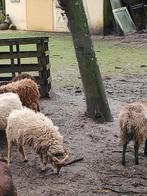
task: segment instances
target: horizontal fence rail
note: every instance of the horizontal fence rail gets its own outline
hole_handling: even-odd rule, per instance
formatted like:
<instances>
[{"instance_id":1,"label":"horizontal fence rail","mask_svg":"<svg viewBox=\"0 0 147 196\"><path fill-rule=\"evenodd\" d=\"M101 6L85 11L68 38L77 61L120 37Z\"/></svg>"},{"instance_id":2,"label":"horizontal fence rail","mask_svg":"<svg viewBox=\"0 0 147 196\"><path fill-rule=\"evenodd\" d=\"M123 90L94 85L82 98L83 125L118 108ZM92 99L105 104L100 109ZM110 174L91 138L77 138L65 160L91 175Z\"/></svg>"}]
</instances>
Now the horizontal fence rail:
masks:
<instances>
[{"instance_id":1,"label":"horizontal fence rail","mask_svg":"<svg viewBox=\"0 0 147 196\"><path fill-rule=\"evenodd\" d=\"M19 73L28 72L35 77L40 87L41 96L44 97L48 97L49 95L49 91L51 87L50 65L48 51L48 46L49 38L47 37L27 37L25 38L18 38L4 39L0 39L0 75L1 73L0 80L2 82L6 82L12 79L12 77L18 74Z\"/></svg>"}]
</instances>

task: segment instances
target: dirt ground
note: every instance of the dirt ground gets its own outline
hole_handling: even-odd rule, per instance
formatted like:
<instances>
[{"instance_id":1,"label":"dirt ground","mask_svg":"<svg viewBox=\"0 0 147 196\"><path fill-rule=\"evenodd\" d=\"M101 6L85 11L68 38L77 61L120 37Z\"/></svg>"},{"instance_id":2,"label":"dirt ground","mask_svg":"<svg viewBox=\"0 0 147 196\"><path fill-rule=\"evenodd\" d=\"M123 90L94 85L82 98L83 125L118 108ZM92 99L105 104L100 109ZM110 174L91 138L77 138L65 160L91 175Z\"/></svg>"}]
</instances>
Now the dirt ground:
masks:
<instances>
[{"instance_id":1,"label":"dirt ground","mask_svg":"<svg viewBox=\"0 0 147 196\"><path fill-rule=\"evenodd\" d=\"M54 121L54 123L60 127L60 132L64 137L65 145L70 151L70 159L81 157L85 158L81 161L63 168L58 176L54 174L50 164L45 172L41 172L39 161L38 157L28 147L26 150L29 161L26 163L22 162L16 146L14 146L13 161L11 168L14 182L18 191L18 196L47 196L51 195L70 196L86 196L107 195L111 196L120 195L147 195L147 159L143 154L143 144L140 148L139 155L140 164L136 166L134 163L133 146L132 142L128 147L128 150L126 156L127 163L125 167L121 165L121 159L122 147L119 143L119 131L117 121L117 116L122 106L129 102L136 100L147 95L147 75L126 75L111 77L105 77L104 82L111 110L115 121L110 123L99 124L85 116L86 107L85 100L82 89L78 90L65 88L62 92L55 89L52 90L50 99L42 99L40 102L42 112ZM0 146L6 157L7 152L7 147L4 134L0 139Z\"/></svg>"}]
</instances>

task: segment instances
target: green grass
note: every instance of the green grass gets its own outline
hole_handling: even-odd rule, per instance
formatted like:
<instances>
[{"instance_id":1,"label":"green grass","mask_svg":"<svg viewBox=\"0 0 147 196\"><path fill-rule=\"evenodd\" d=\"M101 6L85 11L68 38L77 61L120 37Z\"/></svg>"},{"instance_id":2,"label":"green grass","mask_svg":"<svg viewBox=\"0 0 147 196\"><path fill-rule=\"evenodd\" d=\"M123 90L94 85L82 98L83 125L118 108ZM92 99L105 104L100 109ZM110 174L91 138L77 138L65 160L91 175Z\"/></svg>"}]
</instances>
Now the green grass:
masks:
<instances>
[{"instance_id":1,"label":"green grass","mask_svg":"<svg viewBox=\"0 0 147 196\"><path fill-rule=\"evenodd\" d=\"M101 72L103 76L107 75L130 74L128 73L135 74L143 74L147 71L147 67L141 69L140 65L147 65L147 56L146 54L147 50L147 46L141 47L134 45L129 45L123 44L118 40L117 40L94 39L94 45L98 64ZM81 85L81 81L79 78L79 71L71 37L69 36L51 35L50 42L50 57L52 68L52 73L55 84L59 86L72 85L77 85L77 86Z\"/></svg>"},{"instance_id":2,"label":"green grass","mask_svg":"<svg viewBox=\"0 0 147 196\"><path fill-rule=\"evenodd\" d=\"M142 68L139 66L143 65L147 65L147 54L146 56L147 49L147 45L141 48L138 46L133 45L135 44L129 45L124 45L118 41L112 41L104 40L102 41L96 41L95 44L97 60L101 70L103 74L112 74L125 73L129 74L130 73L137 74L141 74L147 71L147 66L146 68ZM118 67L120 69L115 69Z\"/></svg>"},{"instance_id":3,"label":"green grass","mask_svg":"<svg viewBox=\"0 0 147 196\"><path fill-rule=\"evenodd\" d=\"M141 68L140 65L147 65L147 45L146 45L124 44L118 39L111 40L107 39L101 39L94 37L94 46L96 54L98 64L100 68L102 75L110 75L127 74L131 73L136 74L145 74L147 71L147 67ZM51 71L53 82L53 86L61 88L64 86L77 86L81 85L80 75L73 45L71 36L64 34L53 34L37 32L17 32L4 32L0 33L1 39L6 38L17 37L40 36L49 36L49 51L51 67ZM34 47L30 46L31 50ZM1 46L0 50L3 50Z\"/></svg>"}]
</instances>

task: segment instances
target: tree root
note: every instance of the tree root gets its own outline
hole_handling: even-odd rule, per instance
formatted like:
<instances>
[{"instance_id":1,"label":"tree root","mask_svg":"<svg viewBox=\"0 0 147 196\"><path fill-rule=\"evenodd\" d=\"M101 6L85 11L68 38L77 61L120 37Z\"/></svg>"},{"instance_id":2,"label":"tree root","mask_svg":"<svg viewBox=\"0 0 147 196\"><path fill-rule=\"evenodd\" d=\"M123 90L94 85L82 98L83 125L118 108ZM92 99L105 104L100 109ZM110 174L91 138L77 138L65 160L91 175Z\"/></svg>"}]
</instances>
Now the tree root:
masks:
<instances>
[{"instance_id":1,"label":"tree root","mask_svg":"<svg viewBox=\"0 0 147 196\"><path fill-rule=\"evenodd\" d=\"M81 157L79 158L77 158L68 162L64 164L64 168L65 167L72 164L83 160L85 158Z\"/></svg>"}]
</instances>

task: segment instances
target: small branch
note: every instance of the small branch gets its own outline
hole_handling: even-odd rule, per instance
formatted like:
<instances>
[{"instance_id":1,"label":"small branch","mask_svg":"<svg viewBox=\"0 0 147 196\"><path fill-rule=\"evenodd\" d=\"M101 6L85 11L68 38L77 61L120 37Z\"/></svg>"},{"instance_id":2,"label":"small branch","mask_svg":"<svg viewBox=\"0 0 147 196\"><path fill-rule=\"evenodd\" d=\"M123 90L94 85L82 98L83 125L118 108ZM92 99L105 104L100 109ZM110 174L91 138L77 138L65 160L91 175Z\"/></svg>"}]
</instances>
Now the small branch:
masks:
<instances>
[{"instance_id":1,"label":"small branch","mask_svg":"<svg viewBox=\"0 0 147 196\"><path fill-rule=\"evenodd\" d=\"M112 186L110 187L115 186L122 186L122 184L115 184L107 182L104 180L101 180L105 182L103 182L105 186Z\"/></svg>"},{"instance_id":2,"label":"small branch","mask_svg":"<svg viewBox=\"0 0 147 196\"><path fill-rule=\"evenodd\" d=\"M122 171L121 170L107 170L107 171L100 171L100 170L98 170L98 173L107 174L107 175L112 175L115 174L115 172L118 172L118 173L116 173L116 175L120 175ZM119 173L120 172L120 173Z\"/></svg>"},{"instance_id":3,"label":"small branch","mask_svg":"<svg viewBox=\"0 0 147 196\"><path fill-rule=\"evenodd\" d=\"M120 178L120 177L124 178L124 176L116 175L110 175L108 176L112 178L114 177L118 178L116 177Z\"/></svg>"},{"instance_id":4,"label":"small branch","mask_svg":"<svg viewBox=\"0 0 147 196\"><path fill-rule=\"evenodd\" d=\"M115 152L122 153L122 150L113 150L110 152L117 153ZM126 152L126 153L131 152L133 152L129 150L127 151Z\"/></svg>"},{"instance_id":5,"label":"small branch","mask_svg":"<svg viewBox=\"0 0 147 196\"><path fill-rule=\"evenodd\" d=\"M75 159L68 162L64 164L65 167L72 164L80 161L84 159L85 158L81 157L76 159Z\"/></svg>"},{"instance_id":6,"label":"small branch","mask_svg":"<svg viewBox=\"0 0 147 196\"><path fill-rule=\"evenodd\" d=\"M113 189L114 188L107 187L103 187L103 189L109 190L116 193L127 194L139 194L139 193L143 194L147 194L147 192L143 192L129 191L123 191L119 190L121 191L117 190Z\"/></svg>"}]
</instances>

